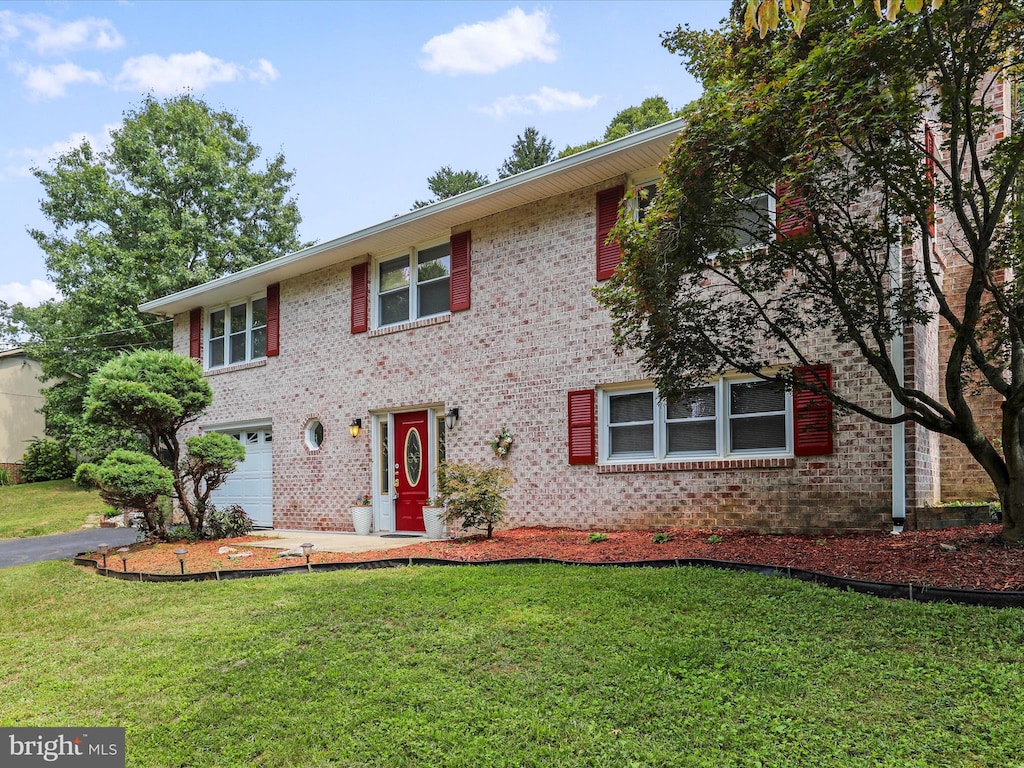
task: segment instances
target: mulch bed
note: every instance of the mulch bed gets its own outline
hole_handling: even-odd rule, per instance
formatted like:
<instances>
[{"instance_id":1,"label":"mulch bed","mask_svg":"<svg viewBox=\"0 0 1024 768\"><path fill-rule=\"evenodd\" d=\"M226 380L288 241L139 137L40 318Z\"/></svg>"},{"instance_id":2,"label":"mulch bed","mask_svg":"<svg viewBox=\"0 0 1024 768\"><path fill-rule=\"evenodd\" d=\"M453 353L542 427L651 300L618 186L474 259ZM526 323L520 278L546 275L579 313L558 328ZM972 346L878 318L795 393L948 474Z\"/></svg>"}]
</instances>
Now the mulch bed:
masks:
<instances>
[{"instance_id":1,"label":"mulch bed","mask_svg":"<svg viewBox=\"0 0 1024 768\"><path fill-rule=\"evenodd\" d=\"M1024 546L1006 547L998 542L999 525L979 526L904 533L896 536L885 533L866 533L829 536L772 535L733 530L661 530L672 537L665 543L654 542L655 531L606 531L607 540L590 544L588 531L560 528L520 528L497 531L491 541L477 535L444 542L421 542L385 551L354 554L314 552L311 564L416 558L432 558L468 562L541 557L577 562L627 562L681 558L699 558L802 569L839 577L919 586L1004 591L1024 590ZM304 558L281 558L278 550L250 546L255 537L191 543L141 544L133 547L125 563L128 571L158 574L181 573L175 549L186 547L185 567L187 572L245 569L265 569L304 564ZM252 556L234 559L217 550L227 546ZM122 570L120 555L111 552L107 564L111 569Z\"/></svg>"}]
</instances>

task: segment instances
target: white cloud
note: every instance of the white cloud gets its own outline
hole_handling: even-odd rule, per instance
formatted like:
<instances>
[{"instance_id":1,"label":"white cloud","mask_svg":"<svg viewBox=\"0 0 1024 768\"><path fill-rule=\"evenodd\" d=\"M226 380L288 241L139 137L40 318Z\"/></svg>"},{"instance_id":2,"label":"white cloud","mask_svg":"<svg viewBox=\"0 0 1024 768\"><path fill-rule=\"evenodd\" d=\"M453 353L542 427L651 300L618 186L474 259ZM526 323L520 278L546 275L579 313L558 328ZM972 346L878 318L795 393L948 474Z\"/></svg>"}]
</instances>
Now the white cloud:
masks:
<instances>
[{"instance_id":1,"label":"white cloud","mask_svg":"<svg viewBox=\"0 0 1024 768\"><path fill-rule=\"evenodd\" d=\"M91 134L84 132L70 134L67 139L54 142L42 148L27 148L7 153L8 163L4 169L6 175L11 175L23 177L30 177L32 168L44 168L50 165L51 161L58 156L81 145L83 141L88 141L95 152L105 151L109 146L111 132L120 127L120 124L108 124L103 126L102 132L98 134Z\"/></svg>"},{"instance_id":2,"label":"white cloud","mask_svg":"<svg viewBox=\"0 0 1024 768\"><path fill-rule=\"evenodd\" d=\"M278 74L271 62L261 58L254 66L249 67L215 58L201 51L186 54L175 54L165 57L154 54L131 58L126 61L115 81L119 90L149 91L159 96L170 95L186 90L201 90L211 85L249 79L265 82L278 78Z\"/></svg>"},{"instance_id":3,"label":"white cloud","mask_svg":"<svg viewBox=\"0 0 1024 768\"><path fill-rule=\"evenodd\" d=\"M549 29L550 14L542 9L528 15L520 7L515 7L498 20L458 26L454 31L433 37L421 49L428 57L420 63L423 69L433 73L456 75L463 74L490 74L529 60L535 60L547 63L557 60L557 52L554 47L559 37Z\"/></svg>"},{"instance_id":4,"label":"white cloud","mask_svg":"<svg viewBox=\"0 0 1024 768\"><path fill-rule=\"evenodd\" d=\"M125 40L108 19L87 18L68 22L61 22L40 14L19 14L8 11L0 11L0 40L12 40L26 33L28 38L25 42L27 46L40 55L62 54L74 50L111 50L122 46Z\"/></svg>"},{"instance_id":5,"label":"white cloud","mask_svg":"<svg viewBox=\"0 0 1024 768\"><path fill-rule=\"evenodd\" d=\"M15 70L23 76L24 84L33 97L42 98L56 98L66 94L66 85L85 82L96 84L102 84L104 79L101 73L96 71L86 70L72 63L38 67L19 67Z\"/></svg>"},{"instance_id":6,"label":"white cloud","mask_svg":"<svg viewBox=\"0 0 1024 768\"><path fill-rule=\"evenodd\" d=\"M585 97L577 92L567 92L546 86L542 86L537 93L522 96L512 95L496 99L491 105L478 108L479 111L499 119L512 114L530 114L538 112L572 111L591 108L599 102L600 96Z\"/></svg>"},{"instance_id":7,"label":"white cloud","mask_svg":"<svg viewBox=\"0 0 1024 768\"><path fill-rule=\"evenodd\" d=\"M17 282L5 284L0 284L0 300L9 304L22 303L26 306L36 306L49 299L59 298L60 294L54 286L42 280L32 279L28 285Z\"/></svg>"}]
</instances>

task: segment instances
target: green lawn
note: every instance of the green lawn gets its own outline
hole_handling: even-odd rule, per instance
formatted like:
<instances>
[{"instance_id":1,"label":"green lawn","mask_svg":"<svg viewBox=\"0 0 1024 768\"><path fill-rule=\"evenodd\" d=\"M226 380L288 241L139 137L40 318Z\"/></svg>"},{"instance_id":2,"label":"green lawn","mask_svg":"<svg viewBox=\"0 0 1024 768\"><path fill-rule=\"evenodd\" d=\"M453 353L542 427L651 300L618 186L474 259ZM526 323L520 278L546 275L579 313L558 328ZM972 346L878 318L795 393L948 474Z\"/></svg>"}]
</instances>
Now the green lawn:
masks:
<instances>
[{"instance_id":1,"label":"green lawn","mask_svg":"<svg viewBox=\"0 0 1024 768\"><path fill-rule=\"evenodd\" d=\"M1024 612L883 601L780 579L696 569L621 569L540 565L347 571L218 582L143 584L106 579L62 561L0 570L0 726L125 726L129 766L610 766L1022 766L1024 722Z\"/></svg>"},{"instance_id":2,"label":"green lawn","mask_svg":"<svg viewBox=\"0 0 1024 768\"><path fill-rule=\"evenodd\" d=\"M108 509L96 491L77 488L71 480L61 480L0 487L0 538L20 538L76 530L84 524L89 514L102 513Z\"/></svg>"}]
</instances>

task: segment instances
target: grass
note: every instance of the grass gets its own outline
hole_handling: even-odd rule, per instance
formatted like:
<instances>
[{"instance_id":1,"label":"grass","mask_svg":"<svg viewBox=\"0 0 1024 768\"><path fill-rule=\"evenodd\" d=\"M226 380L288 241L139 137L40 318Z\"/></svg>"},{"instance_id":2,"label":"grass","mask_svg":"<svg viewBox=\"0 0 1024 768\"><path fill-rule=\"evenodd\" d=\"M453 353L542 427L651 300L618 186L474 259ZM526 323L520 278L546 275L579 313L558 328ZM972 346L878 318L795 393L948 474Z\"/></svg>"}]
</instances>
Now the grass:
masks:
<instances>
[{"instance_id":1,"label":"grass","mask_svg":"<svg viewBox=\"0 0 1024 768\"><path fill-rule=\"evenodd\" d=\"M104 513L108 508L100 498L97 491L80 489L71 480L60 480L0 487L0 538L21 538L77 530L85 523L88 515Z\"/></svg>"},{"instance_id":2,"label":"grass","mask_svg":"<svg viewBox=\"0 0 1024 768\"><path fill-rule=\"evenodd\" d=\"M1024 713L1024 612L883 601L779 579L698 569L606 569L542 565L352 571L220 582L141 584L102 578L64 562L0 570L0 726L126 726L128 766L610 766L1020 766Z\"/></svg>"}]
</instances>

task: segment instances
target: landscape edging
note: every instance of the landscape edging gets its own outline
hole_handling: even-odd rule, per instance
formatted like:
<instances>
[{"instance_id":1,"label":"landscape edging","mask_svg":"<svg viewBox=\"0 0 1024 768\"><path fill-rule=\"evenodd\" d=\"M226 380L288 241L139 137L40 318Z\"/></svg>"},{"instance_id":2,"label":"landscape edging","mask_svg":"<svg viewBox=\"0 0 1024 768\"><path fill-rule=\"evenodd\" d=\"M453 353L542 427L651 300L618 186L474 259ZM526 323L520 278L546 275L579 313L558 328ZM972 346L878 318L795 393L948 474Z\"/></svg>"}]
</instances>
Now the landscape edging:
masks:
<instances>
[{"instance_id":1,"label":"landscape edging","mask_svg":"<svg viewBox=\"0 0 1024 768\"><path fill-rule=\"evenodd\" d=\"M338 570L364 570L408 566L437 566L555 564L570 566L642 567L655 568L678 567L706 567L787 578L808 582L842 591L849 591L889 599L902 599L921 602L941 602L999 608L1024 608L1024 591L1002 591L933 587L870 581L829 575L797 568L698 558L679 558L655 560L598 562L572 561L541 557L524 557L482 561L460 561L423 557L389 558L376 560L294 565L267 569L236 569L178 574L155 574L135 571L127 572L101 567L95 559L82 552L73 558L73 564L94 568L98 574L123 580L143 582L217 581L305 572L324 572Z\"/></svg>"}]
</instances>

